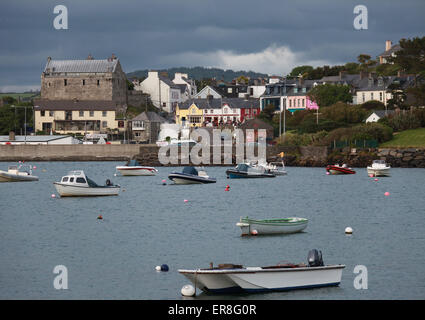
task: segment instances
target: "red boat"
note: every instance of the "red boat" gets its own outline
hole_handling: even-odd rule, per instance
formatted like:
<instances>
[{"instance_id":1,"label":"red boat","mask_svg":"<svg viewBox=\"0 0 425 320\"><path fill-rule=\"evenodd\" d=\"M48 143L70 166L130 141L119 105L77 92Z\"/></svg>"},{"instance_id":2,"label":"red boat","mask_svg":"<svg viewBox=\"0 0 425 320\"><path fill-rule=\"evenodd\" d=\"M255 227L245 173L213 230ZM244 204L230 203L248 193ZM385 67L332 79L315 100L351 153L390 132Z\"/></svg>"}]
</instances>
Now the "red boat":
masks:
<instances>
[{"instance_id":1,"label":"red boat","mask_svg":"<svg viewBox=\"0 0 425 320\"><path fill-rule=\"evenodd\" d=\"M329 165L326 167L326 171L330 174L355 174L356 172L344 164L341 166L337 164L338 165Z\"/></svg>"}]
</instances>

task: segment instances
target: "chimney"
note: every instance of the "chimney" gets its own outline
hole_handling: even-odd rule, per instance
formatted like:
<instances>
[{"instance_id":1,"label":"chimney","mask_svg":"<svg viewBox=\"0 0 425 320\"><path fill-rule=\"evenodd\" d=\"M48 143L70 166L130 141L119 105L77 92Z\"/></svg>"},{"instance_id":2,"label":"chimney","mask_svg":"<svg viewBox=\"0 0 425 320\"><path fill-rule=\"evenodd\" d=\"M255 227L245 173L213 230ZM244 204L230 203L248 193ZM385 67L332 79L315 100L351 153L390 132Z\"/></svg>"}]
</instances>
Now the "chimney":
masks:
<instances>
[{"instance_id":1,"label":"chimney","mask_svg":"<svg viewBox=\"0 0 425 320\"><path fill-rule=\"evenodd\" d=\"M10 131L9 134L9 141L14 141L15 139L15 132L14 131Z\"/></svg>"},{"instance_id":2,"label":"chimney","mask_svg":"<svg viewBox=\"0 0 425 320\"><path fill-rule=\"evenodd\" d=\"M385 51L387 51L391 49L392 45L392 44L391 40L386 40L385 45Z\"/></svg>"},{"instance_id":3,"label":"chimney","mask_svg":"<svg viewBox=\"0 0 425 320\"><path fill-rule=\"evenodd\" d=\"M112 60L116 60L117 58L114 53L112 53L111 58Z\"/></svg>"},{"instance_id":4,"label":"chimney","mask_svg":"<svg viewBox=\"0 0 425 320\"><path fill-rule=\"evenodd\" d=\"M50 62L52 58L50 57L51 56L47 57L47 62L49 63Z\"/></svg>"},{"instance_id":5,"label":"chimney","mask_svg":"<svg viewBox=\"0 0 425 320\"><path fill-rule=\"evenodd\" d=\"M348 72L344 71L340 71L339 74L339 79L342 80L346 74Z\"/></svg>"}]
</instances>

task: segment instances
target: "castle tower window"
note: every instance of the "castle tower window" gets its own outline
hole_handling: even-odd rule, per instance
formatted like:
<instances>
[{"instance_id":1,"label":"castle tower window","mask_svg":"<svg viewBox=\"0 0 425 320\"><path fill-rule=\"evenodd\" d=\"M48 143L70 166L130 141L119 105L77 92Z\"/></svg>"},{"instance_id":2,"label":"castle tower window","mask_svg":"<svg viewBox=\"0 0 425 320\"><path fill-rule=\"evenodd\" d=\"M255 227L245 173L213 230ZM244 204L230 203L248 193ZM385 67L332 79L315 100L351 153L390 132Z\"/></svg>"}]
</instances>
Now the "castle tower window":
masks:
<instances>
[{"instance_id":1,"label":"castle tower window","mask_svg":"<svg viewBox=\"0 0 425 320\"><path fill-rule=\"evenodd\" d=\"M100 84L100 80L97 80L97 86L101 85Z\"/></svg>"},{"instance_id":2,"label":"castle tower window","mask_svg":"<svg viewBox=\"0 0 425 320\"><path fill-rule=\"evenodd\" d=\"M64 86L67 86L67 79L64 79Z\"/></svg>"},{"instance_id":3,"label":"castle tower window","mask_svg":"<svg viewBox=\"0 0 425 320\"><path fill-rule=\"evenodd\" d=\"M83 87L85 84L85 79L83 79L82 81Z\"/></svg>"}]
</instances>

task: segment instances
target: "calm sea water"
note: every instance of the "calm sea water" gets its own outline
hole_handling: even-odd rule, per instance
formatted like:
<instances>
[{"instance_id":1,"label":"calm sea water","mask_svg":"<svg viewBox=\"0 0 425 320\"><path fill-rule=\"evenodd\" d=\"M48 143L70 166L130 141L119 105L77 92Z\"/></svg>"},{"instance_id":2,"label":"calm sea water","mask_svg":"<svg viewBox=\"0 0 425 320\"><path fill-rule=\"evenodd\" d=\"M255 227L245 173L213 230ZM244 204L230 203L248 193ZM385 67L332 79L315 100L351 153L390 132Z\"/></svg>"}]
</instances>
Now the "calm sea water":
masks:
<instances>
[{"instance_id":1,"label":"calm sea water","mask_svg":"<svg viewBox=\"0 0 425 320\"><path fill-rule=\"evenodd\" d=\"M375 181L367 176L366 169L360 167L355 175L339 176L326 176L324 168L309 168L287 167L288 175L271 179L227 180L224 167L207 168L208 175L217 178L217 183L208 185L171 185L167 177L170 172L179 168L159 168L159 175L151 177L114 177L116 162L39 162L35 173L41 179L37 182L21 183L0 183L0 299L181 299L180 288L190 282L176 271L180 268L208 267L210 263L235 263L250 266L271 265L282 261L307 262L308 250L315 248L322 250L325 264L346 264L340 287L257 294L216 296L198 292L197 299L425 299L425 169L391 169L392 176ZM50 198L56 192L52 183L70 170L81 169L95 181L103 184L107 177L124 188L118 197L78 198ZM278 236L241 237L239 228L235 226L241 215L257 218L274 218L296 216L308 218L309 224L303 233ZM65 265L68 270L68 290L57 290L52 286L55 275L53 270L56 265ZM368 290L356 290L353 285L355 265L365 265L368 271ZM170 272L155 272L155 265L169 264ZM348 225L355 230L352 236L345 235L344 230ZM223 191L228 183L231 188L229 192ZM162 179L167 179L167 186L161 184ZM2 162L2 170L10 164ZM101 214L104 220L96 219Z\"/></svg>"}]
</instances>

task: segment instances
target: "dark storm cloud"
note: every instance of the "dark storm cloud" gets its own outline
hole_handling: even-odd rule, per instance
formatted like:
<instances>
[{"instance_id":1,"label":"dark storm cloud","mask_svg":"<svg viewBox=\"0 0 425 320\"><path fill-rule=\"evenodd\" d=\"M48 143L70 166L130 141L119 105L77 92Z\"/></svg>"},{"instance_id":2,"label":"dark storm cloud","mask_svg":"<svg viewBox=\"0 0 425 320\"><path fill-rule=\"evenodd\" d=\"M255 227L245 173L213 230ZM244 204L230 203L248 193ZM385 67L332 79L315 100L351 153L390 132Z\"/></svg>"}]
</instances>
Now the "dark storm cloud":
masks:
<instances>
[{"instance_id":1,"label":"dark storm cloud","mask_svg":"<svg viewBox=\"0 0 425 320\"><path fill-rule=\"evenodd\" d=\"M291 63L316 62L338 63L356 60L358 53L366 53L375 56L384 50L384 41L388 39L395 42L404 37L423 36L425 28L423 16L425 12L425 0L371 1L312 0L298 1L270 0L259 1L249 0L179 0L103 1L99 0L83 1L9 1L1 5L0 18L0 88L9 85L39 85L40 74L48 55L58 59L75 58L85 58L90 52L97 58L104 58L114 53L118 56L126 72L144 68L158 68L201 63L205 65L219 65L225 61L247 61L246 69L267 69L266 63L271 59L288 60L287 65L278 65L276 73L286 71ZM359 31L353 29L353 8L360 3L366 5L369 12L369 30ZM53 25L53 7L60 3L68 8L69 30L54 30ZM270 59L270 48L281 48L282 56L275 55ZM257 65L249 58L265 61Z\"/></svg>"}]
</instances>

